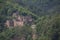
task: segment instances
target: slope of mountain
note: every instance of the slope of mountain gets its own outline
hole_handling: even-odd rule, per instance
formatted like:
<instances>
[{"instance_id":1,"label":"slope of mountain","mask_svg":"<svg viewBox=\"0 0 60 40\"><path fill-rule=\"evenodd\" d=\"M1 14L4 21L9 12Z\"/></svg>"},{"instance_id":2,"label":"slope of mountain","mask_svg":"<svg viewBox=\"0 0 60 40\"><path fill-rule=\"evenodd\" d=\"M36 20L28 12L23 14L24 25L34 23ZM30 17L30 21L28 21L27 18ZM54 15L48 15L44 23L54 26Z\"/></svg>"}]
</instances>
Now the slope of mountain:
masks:
<instances>
[{"instance_id":1,"label":"slope of mountain","mask_svg":"<svg viewBox=\"0 0 60 40\"><path fill-rule=\"evenodd\" d=\"M54 7L56 7L56 8L59 7L60 4L60 0L13 0L13 2L15 2L18 3L20 5L27 8L32 12L36 14L41 16L41 15L45 15L48 14L48 10L54 10ZM56 10L56 9L55 9ZM50 12L51 12L51 11Z\"/></svg>"}]
</instances>

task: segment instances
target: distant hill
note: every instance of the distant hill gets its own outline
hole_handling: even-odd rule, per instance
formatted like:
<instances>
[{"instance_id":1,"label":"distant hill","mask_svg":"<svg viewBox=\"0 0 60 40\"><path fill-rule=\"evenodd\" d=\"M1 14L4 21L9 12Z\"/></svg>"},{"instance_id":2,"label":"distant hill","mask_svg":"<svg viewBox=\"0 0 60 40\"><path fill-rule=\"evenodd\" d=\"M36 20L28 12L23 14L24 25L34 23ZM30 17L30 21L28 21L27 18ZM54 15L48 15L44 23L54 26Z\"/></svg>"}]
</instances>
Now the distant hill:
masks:
<instances>
[{"instance_id":1,"label":"distant hill","mask_svg":"<svg viewBox=\"0 0 60 40\"><path fill-rule=\"evenodd\" d=\"M26 9L31 12L31 14L35 14L40 16L45 15L51 15L56 13L60 13L60 0L9 0L7 1L11 1L11 2L16 4L17 3L20 7L21 5L22 9ZM11 9L10 6L10 5L6 8L10 8ZM19 9L22 11L24 10ZM24 11L28 12L26 10ZM13 6L15 6L14 4ZM5 7L4 5L3 7ZM16 7L18 7L17 5ZM1 0L1 2L2 2L2 1ZM5 0L5 2L6 2L6 1ZM11 5L12 5L12 4L11 3ZM13 10L11 10L11 11L12 11Z\"/></svg>"},{"instance_id":2,"label":"distant hill","mask_svg":"<svg viewBox=\"0 0 60 40\"><path fill-rule=\"evenodd\" d=\"M60 5L60 0L13 0L13 2L15 2L24 7L27 8L32 12L36 14L41 16L41 15L46 15L49 14L49 15L54 11L60 10L60 6L59 5ZM59 8L58 7L59 7ZM50 13L49 13L50 12Z\"/></svg>"}]
</instances>

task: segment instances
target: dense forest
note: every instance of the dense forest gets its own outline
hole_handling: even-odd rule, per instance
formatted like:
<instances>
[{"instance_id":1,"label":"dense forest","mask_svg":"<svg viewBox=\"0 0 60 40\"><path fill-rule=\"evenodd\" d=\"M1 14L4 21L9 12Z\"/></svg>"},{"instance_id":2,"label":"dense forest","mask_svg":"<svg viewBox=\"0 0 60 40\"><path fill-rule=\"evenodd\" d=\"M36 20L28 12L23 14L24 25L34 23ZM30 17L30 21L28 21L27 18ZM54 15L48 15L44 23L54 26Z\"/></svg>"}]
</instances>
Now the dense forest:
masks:
<instances>
[{"instance_id":1,"label":"dense forest","mask_svg":"<svg viewBox=\"0 0 60 40\"><path fill-rule=\"evenodd\" d=\"M60 40L60 0L0 0L0 40ZM16 12L20 14L17 14L23 18L22 16L24 16L24 19L27 15L28 17L28 19L31 21L33 18L33 20L34 21L30 22L27 20L26 22L25 20L26 23L21 27L17 27L19 26L13 27L9 26L9 29L5 24L6 20L10 20L15 19L17 18L11 16L13 12L15 12L18 11ZM29 19L29 16L31 16L31 18ZM11 24L13 24L12 22ZM28 23L27 22L28 21Z\"/></svg>"}]
</instances>

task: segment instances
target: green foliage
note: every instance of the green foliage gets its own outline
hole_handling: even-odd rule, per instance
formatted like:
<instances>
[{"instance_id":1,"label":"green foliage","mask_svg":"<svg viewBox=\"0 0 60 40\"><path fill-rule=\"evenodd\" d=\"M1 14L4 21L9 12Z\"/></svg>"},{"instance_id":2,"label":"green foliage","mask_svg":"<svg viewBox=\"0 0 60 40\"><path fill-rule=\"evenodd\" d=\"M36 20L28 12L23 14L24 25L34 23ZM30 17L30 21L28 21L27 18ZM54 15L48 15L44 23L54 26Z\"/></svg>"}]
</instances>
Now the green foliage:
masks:
<instances>
[{"instance_id":1,"label":"green foliage","mask_svg":"<svg viewBox=\"0 0 60 40\"><path fill-rule=\"evenodd\" d=\"M37 22L37 30L36 28L37 32L38 37L37 40L55 40L53 39L59 40L59 37L60 33L59 35L60 30L59 32L60 26L59 27L60 22L59 19L60 21L60 17L58 16L53 16L51 17L45 17L41 19L40 20L38 24ZM56 22L57 22L57 23L56 24Z\"/></svg>"},{"instance_id":2,"label":"green foliage","mask_svg":"<svg viewBox=\"0 0 60 40\"><path fill-rule=\"evenodd\" d=\"M14 28L8 28L10 29L2 30L4 31L0 33L0 40L11 40L17 37L17 38L20 38L21 40L21 37L27 37L25 39L29 40L27 39L31 40L32 39L31 36L31 29L24 26L23 28L18 27ZM27 28L27 29L26 30L26 28ZM15 37L15 36L16 36L16 37Z\"/></svg>"},{"instance_id":3,"label":"green foliage","mask_svg":"<svg viewBox=\"0 0 60 40\"><path fill-rule=\"evenodd\" d=\"M39 22L36 24L36 36L37 36L37 40L53 40L56 39L56 40L60 40L59 38L60 38L59 34L60 35L60 31L59 31L60 30L60 25L59 24L60 24L60 15L57 15L57 16L44 16L44 17L41 17L41 19L39 19ZM6 29L2 31L0 34L0 38L1 40L11 40L16 38L16 39L21 39L21 37L24 37L25 38L25 40L32 40L32 30L30 26L27 25L23 27L20 28L21 27L9 28L9 29ZM17 36L15 37L15 36ZM57 37L56 36L57 36ZM17 37L17 38L16 37Z\"/></svg>"},{"instance_id":4,"label":"green foliage","mask_svg":"<svg viewBox=\"0 0 60 40\"><path fill-rule=\"evenodd\" d=\"M10 28L7 28L4 26L5 21L8 19L13 19L13 17L11 16L12 13L15 10L19 11L20 15L22 15L22 14L26 14L26 15L32 15L33 18L36 18L34 19L34 22L36 26L36 29L35 29L36 31L34 31L34 33L36 33L36 38L37 38L37 40L60 40L60 14L59 13L60 6L58 5L57 7L54 7L54 8L49 8L48 6L47 8L45 6L51 3L52 5L55 4L56 2L58 2L57 4L59 3L59 0L56 0L51 3L51 0L49 1L49 0L18 0L16 1L16 0L5 0L4 2L3 0L0 0L0 3L1 3L1 7L0 7L0 40L14 40L15 39L17 40L17 39L19 40L23 38L25 38L25 40L32 40L33 38L32 37L33 30L32 30L31 25L29 26L29 25L25 25L23 27L20 28L20 27L15 27L15 28L12 28L10 27ZM48 14L46 16L42 16L42 15ZM52 15L52 14L58 14L58 15ZM50 14L51 14L51 17ZM41 17L40 17L41 14ZM50 6L51 7L51 5ZM46 10L46 9L48 9ZM2 4L3 4L3 5ZM52 6L53 7L53 6ZM46 8L46 9L45 9ZM49 15L48 15L49 14ZM32 25L33 25L33 24Z\"/></svg>"}]
</instances>

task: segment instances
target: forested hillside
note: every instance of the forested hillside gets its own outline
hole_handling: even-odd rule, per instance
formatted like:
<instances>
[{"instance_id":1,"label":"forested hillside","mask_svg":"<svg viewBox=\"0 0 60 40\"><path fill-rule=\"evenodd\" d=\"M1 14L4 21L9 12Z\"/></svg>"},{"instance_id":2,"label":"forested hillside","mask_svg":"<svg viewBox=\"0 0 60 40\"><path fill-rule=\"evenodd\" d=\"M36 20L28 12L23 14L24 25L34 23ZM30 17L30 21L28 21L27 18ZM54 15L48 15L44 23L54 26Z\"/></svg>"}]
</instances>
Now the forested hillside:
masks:
<instances>
[{"instance_id":1,"label":"forested hillside","mask_svg":"<svg viewBox=\"0 0 60 40\"><path fill-rule=\"evenodd\" d=\"M60 40L60 0L0 0L0 40ZM10 26L9 27L5 25L7 20L10 20L8 22L12 20L14 20L15 21L15 18L16 20L19 21L17 22L18 23L18 22L22 22L20 20L17 20L17 17L18 17L18 19L20 19L20 16L22 21L22 17L23 19L28 20L24 22L24 20L23 20L24 23L23 23L24 25L23 26L18 26L18 25L15 27L14 26ZM17 16L16 17L13 17L13 16L16 16L14 15L12 16L13 13L16 13ZM12 22L10 22L12 24L15 23L13 21ZM31 20L33 20L32 22ZM31 17L31 18L28 17ZM31 19L31 18L33 18ZM26 22L26 24L25 23ZM19 14L18 13L19 13ZM17 14L18 14L18 15ZM29 21L28 21L29 20ZM30 21L31 21L31 22ZM28 23L27 23L28 22Z\"/></svg>"},{"instance_id":2,"label":"forested hillside","mask_svg":"<svg viewBox=\"0 0 60 40\"><path fill-rule=\"evenodd\" d=\"M60 0L13 0L13 2L15 2L24 7L27 8L34 13L40 16L43 15L49 14L49 15L52 13L53 14L52 12L54 11L54 12L56 12L55 10L57 9L58 10L58 8L60 7ZM50 11L50 10L52 10ZM51 12L51 13L50 12Z\"/></svg>"}]
</instances>

